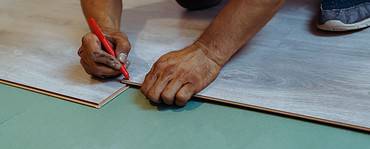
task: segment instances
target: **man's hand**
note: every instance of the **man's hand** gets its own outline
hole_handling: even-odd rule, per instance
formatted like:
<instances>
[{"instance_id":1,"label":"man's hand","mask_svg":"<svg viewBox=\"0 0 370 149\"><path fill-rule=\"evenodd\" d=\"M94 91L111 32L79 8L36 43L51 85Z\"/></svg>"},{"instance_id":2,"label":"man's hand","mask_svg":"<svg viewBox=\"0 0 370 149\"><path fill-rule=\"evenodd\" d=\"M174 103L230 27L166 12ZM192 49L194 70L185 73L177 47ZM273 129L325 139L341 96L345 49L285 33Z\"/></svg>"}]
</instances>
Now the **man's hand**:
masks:
<instances>
[{"instance_id":1,"label":"man's hand","mask_svg":"<svg viewBox=\"0 0 370 149\"><path fill-rule=\"evenodd\" d=\"M217 76L221 68L216 62L212 60L205 54L204 50L197 44L193 44L193 45L178 51L171 52L162 56L153 66L149 73L146 75L145 80L141 88L141 90L147 98L156 103L163 102L169 105L175 104L179 106L185 105L188 100L196 93L200 91L211 83Z\"/></svg>"},{"instance_id":2,"label":"man's hand","mask_svg":"<svg viewBox=\"0 0 370 149\"><path fill-rule=\"evenodd\" d=\"M86 34L82 39L82 44L78 51L78 53L81 58L80 62L83 67L87 73L96 77L103 78L115 77L120 75L120 71L121 63L127 63L127 56L131 48L130 44L127 37L124 33L120 32L113 32L106 35L106 36L113 46L115 50L117 57L113 57L103 50L101 43L95 35L91 33Z\"/></svg>"},{"instance_id":3,"label":"man's hand","mask_svg":"<svg viewBox=\"0 0 370 149\"><path fill-rule=\"evenodd\" d=\"M273 16L284 2L284 0L232 0L224 7L197 41L192 45L184 49L166 54L159 59L154 65L151 70L147 75L141 89L145 96L154 102L160 102L162 100L167 104L176 104L180 106L185 105L192 95L200 91L212 82L218 74L221 68L231 57L239 49L257 33Z\"/></svg>"}]
</instances>

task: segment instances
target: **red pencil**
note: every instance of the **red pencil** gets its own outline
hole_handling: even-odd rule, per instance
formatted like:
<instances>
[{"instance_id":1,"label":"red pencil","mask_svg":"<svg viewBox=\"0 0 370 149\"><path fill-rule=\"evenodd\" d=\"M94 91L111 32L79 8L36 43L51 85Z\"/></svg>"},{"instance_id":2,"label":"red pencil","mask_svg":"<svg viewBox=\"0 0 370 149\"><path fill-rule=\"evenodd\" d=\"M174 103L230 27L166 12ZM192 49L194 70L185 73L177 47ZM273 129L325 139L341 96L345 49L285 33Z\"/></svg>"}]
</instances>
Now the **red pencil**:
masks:
<instances>
[{"instance_id":1,"label":"red pencil","mask_svg":"<svg viewBox=\"0 0 370 149\"><path fill-rule=\"evenodd\" d=\"M116 57L116 55L114 51L110 45L108 41L103 34L103 33L94 18L89 18L88 21L88 23L93 33L96 35L103 45L108 53L114 57ZM122 68L121 66L120 70L124 76L127 81L130 77L129 76L129 74L125 66L125 64L122 64Z\"/></svg>"}]
</instances>

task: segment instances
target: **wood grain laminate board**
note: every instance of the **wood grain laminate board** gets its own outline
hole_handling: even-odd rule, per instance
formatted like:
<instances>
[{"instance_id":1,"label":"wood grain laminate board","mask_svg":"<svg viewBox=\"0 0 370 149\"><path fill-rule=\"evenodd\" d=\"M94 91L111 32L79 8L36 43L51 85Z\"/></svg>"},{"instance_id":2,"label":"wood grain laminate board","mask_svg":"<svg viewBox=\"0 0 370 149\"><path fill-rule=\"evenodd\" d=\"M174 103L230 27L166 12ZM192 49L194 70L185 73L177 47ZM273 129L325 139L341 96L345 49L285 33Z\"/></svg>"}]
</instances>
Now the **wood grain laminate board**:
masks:
<instances>
[{"instance_id":1,"label":"wood grain laminate board","mask_svg":"<svg viewBox=\"0 0 370 149\"><path fill-rule=\"evenodd\" d=\"M79 1L71 1L25 0L0 0L0 83L3 83L37 92L67 100L98 108L105 104L127 88L127 86L119 83L119 78L105 81L93 79L88 75L84 71L80 65L77 50L80 45L81 37L88 29L84 21L80 6Z\"/></svg>"},{"instance_id":2,"label":"wood grain laminate board","mask_svg":"<svg viewBox=\"0 0 370 149\"><path fill-rule=\"evenodd\" d=\"M288 0L279 12L255 38L236 54L224 68L216 80L208 87L196 95L197 97L269 111L362 130L370 132L370 49L369 45L370 30L364 30L357 32L336 34L317 31L315 25L319 11L319 0ZM129 59L131 63L129 68L132 78L124 83L140 85L154 62L162 55L170 51L180 49L192 43L204 30L221 7L201 11L187 12L171 0L156 0L152 1L139 0L135 1L126 1L123 22L123 28L128 34L133 46Z\"/></svg>"}]
</instances>

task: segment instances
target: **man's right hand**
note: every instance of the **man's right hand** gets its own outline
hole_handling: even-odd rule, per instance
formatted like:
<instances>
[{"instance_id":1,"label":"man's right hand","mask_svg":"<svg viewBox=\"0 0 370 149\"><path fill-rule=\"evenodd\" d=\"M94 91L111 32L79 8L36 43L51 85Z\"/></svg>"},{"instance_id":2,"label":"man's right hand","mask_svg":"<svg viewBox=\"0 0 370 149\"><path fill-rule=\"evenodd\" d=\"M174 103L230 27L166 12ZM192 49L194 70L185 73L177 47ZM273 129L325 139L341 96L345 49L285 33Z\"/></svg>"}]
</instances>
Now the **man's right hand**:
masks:
<instances>
[{"instance_id":1,"label":"man's right hand","mask_svg":"<svg viewBox=\"0 0 370 149\"><path fill-rule=\"evenodd\" d=\"M107 78L119 76L121 74L120 71L121 63L127 64L127 56L131 48L130 44L127 37L124 33L120 32L113 32L106 35L106 37L110 42L114 46L112 46L115 50L117 58L112 56L103 50L101 43L97 37L97 36L92 33L87 33L82 39L82 44L78 51L78 55L81 57L80 62L83 67L87 73L96 77L101 78Z\"/></svg>"}]
</instances>

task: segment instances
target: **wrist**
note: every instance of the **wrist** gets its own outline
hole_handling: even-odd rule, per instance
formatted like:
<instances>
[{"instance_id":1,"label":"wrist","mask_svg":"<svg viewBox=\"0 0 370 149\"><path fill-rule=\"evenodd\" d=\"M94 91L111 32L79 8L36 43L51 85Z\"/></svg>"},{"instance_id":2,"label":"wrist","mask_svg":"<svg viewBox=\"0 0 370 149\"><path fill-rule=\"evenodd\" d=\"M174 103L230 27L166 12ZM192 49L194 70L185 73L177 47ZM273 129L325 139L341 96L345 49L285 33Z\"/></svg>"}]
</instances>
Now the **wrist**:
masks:
<instances>
[{"instance_id":1,"label":"wrist","mask_svg":"<svg viewBox=\"0 0 370 149\"><path fill-rule=\"evenodd\" d=\"M104 34L109 34L107 35L117 32L121 32L120 29L118 29L110 27L103 27L105 26L101 27L102 31Z\"/></svg>"},{"instance_id":2,"label":"wrist","mask_svg":"<svg viewBox=\"0 0 370 149\"><path fill-rule=\"evenodd\" d=\"M119 24L113 23L115 22L109 19L99 19L99 16L97 20L96 18L96 20L101 29L103 33L108 34L115 32L119 32L120 31L120 27Z\"/></svg>"},{"instance_id":3,"label":"wrist","mask_svg":"<svg viewBox=\"0 0 370 149\"><path fill-rule=\"evenodd\" d=\"M214 62L221 67L226 63L228 58L227 59L226 55L222 55L219 51L216 50L211 48L202 42L202 40L198 40L192 44L194 45L192 46L196 46L197 49L202 51L207 57L208 58Z\"/></svg>"}]
</instances>

